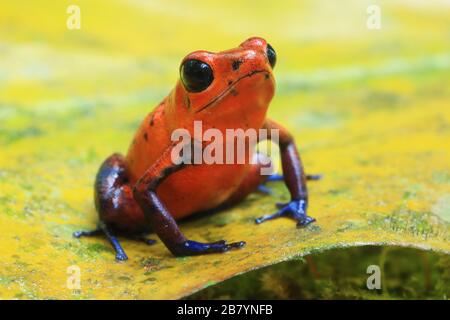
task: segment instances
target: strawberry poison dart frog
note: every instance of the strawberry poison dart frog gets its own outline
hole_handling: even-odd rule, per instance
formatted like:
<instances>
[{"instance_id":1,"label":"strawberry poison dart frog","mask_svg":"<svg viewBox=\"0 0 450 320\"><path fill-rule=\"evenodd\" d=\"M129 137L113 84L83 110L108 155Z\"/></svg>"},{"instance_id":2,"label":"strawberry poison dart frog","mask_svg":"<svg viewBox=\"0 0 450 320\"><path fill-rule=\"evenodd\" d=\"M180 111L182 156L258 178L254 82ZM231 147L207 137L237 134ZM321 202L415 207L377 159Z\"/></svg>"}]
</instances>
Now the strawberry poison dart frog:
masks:
<instances>
[{"instance_id":1,"label":"strawberry poison dart frog","mask_svg":"<svg viewBox=\"0 0 450 320\"><path fill-rule=\"evenodd\" d=\"M298 226L304 226L314 221L307 213L308 199L306 180L319 178L315 176L306 176L292 135L282 126L266 117L269 104L274 95L275 83L273 72L277 57L273 47L262 38L254 37L245 41L236 48L216 53L205 51L196 51L183 58L180 67L180 77L171 93L151 112L145 117L137 131L126 155L114 154L107 158L100 167L95 182L95 203L100 221L96 230L74 232L75 237L104 234L115 249L117 260L126 260L127 257L116 236L120 234L144 240L149 244L156 242L142 237L149 232L155 232L174 256L186 256L210 253L221 253L246 245L243 241L228 243L224 240L210 243L203 243L187 239L180 229L176 221L192 214L230 206L241 201L268 180L283 180L290 193L290 202L278 206L277 212L255 219L258 224L271 219L288 216L296 220ZM269 134L263 139L272 139L270 132L277 129L283 175L262 175L260 169L268 163L262 160L243 163L192 163L173 161L173 150L179 146L172 140L172 133L179 128L191 133L194 129L194 122L202 122L203 130L214 128L225 135L227 129L255 130L266 129ZM262 155L253 151L252 158L265 159ZM206 148L209 142L201 141L200 148Z\"/></svg>"}]
</instances>

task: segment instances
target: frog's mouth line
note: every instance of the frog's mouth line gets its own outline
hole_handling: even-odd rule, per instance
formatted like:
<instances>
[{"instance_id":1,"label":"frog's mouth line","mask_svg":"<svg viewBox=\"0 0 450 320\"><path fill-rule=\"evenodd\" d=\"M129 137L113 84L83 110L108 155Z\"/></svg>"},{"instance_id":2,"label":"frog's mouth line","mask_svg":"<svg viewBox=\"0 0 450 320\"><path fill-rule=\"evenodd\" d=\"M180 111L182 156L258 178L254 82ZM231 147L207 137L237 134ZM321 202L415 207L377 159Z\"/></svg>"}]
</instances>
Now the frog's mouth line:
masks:
<instances>
[{"instance_id":1,"label":"frog's mouth line","mask_svg":"<svg viewBox=\"0 0 450 320\"><path fill-rule=\"evenodd\" d=\"M195 112L198 113L206 109L222 98L233 89L234 86L240 81L245 78L253 76L254 74L261 73L270 73L266 70L256 70L242 76L230 84L227 88L214 98L205 105Z\"/></svg>"}]
</instances>

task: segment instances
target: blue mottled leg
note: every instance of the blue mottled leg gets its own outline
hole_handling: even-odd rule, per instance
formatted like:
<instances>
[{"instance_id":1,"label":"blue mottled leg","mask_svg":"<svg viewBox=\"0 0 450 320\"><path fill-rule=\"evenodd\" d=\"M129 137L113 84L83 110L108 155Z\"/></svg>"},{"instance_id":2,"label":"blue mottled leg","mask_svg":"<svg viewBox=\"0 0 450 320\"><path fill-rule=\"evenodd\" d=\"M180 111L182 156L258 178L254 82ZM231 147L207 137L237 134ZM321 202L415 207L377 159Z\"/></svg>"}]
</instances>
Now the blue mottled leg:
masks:
<instances>
[{"instance_id":1,"label":"blue mottled leg","mask_svg":"<svg viewBox=\"0 0 450 320\"><path fill-rule=\"evenodd\" d=\"M277 130L278 134L276 141L280 149L281 160L283 173L283 177L276 174L268 177L267 181L276 181L283 180L290 193L291 201L278 207L278 211L272 214L266 215L256 219L256 223L261 223L265 221L284 216L288 216L293 218L298 222L296 226L304 226L314 221L314 219L307 216L308 193L306 180L314 180L320 177L313 174L309 176L305 175L303 166L293 137L285 128L274 121L267 118L262 128L268 129L271 133L273 129ZM270 135L268 138L271 139Z\"/></svg>"}]
</instances>

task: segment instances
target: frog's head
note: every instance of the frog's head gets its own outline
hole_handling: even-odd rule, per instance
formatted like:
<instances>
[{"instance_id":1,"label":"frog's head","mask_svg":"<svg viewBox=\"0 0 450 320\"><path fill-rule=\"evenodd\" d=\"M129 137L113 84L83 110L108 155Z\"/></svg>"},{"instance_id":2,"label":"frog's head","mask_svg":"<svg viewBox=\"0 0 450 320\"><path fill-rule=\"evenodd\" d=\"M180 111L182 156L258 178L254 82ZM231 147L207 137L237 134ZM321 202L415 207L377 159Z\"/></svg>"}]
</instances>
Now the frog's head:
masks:
<instances>
[{"instance_id":1,"label":"frog's head","mask_svg":"<svg viewBox=\"0 0 450 320\"><path fill-rule=\"evenodd\" d=\"M250 116L263 119L270 101L274 94L275 82L272 72L276 62L276 55L274 49L262 38L253 37L245 41L237 48L216 53L204 51L196 51L186 56L180 64L180 78L172 95L173 103L182 113L190 118L199 119L223 118L227 116L237 119Z\"/></svg>"}]
</instances>

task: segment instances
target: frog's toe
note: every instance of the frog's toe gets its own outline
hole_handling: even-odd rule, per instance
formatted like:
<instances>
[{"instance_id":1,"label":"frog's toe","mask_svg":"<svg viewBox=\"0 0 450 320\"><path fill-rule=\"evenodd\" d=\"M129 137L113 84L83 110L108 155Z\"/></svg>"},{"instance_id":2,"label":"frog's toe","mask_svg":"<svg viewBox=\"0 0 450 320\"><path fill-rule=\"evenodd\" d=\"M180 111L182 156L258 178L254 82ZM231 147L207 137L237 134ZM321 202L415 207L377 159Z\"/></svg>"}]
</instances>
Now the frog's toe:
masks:
<instances>
[{"instance_id":1,"label":"frog's toe","mask_svg":"<svg viewBox=\"0 0 450 320\"><path fill-rule=\"evenodd\" d=\"M224 252L228 251L232 249L236 249L241 248L247 244L243 241L240 241L227 244L227 241L223 240L220 241L215 243L210 244L211 246L210 251L208 251L212 253L215 252Z\"/></svg>"},{"instance_id":2,"label":"frog's toe","mask_svg":"<svg viewBox=\"0 0 450 320\"><path fill-rule=\"evenodd\" d=\"M128 258L126 254L124 253L126 252L121 251L123 252L117 252L115 258L118 261L124 261L128 260Z\"/></svg>"},{"instance_id":3,"label":"frog's toe","mask_svg":"<svg viewBox=\"0 0 450 320\"><path fill-rule=\"evenodd\" d=\"M82 237L84 232L86 231L78 230L80 231L76 231L72 233L73 237L78 238Z\"/></svg>"},{"instance_id":4,"label":"frog's toe","mask_svg":"<svg viewBox=\"0 0 450 320\"><path fill-rule=\"evenodd\" d=\"M90 231L82 230L81 230L73 232L72 236L76 238L87 237L99 235L102 231L99 229L95 229L93 230L88 230Z\"/></svg>"},{"instance_id":5,"label":"frog's toe","mask_svg":"<svg viewBox=\"0 0 450 320\"><path fill-rule=\"evenodd\" d=\"M241 248L245 246L246 244L246 242L244 241L239 241L237 242L231 243L225 246L229 247L228 248L228 249Z\"/></svg>"}]
</instances>

